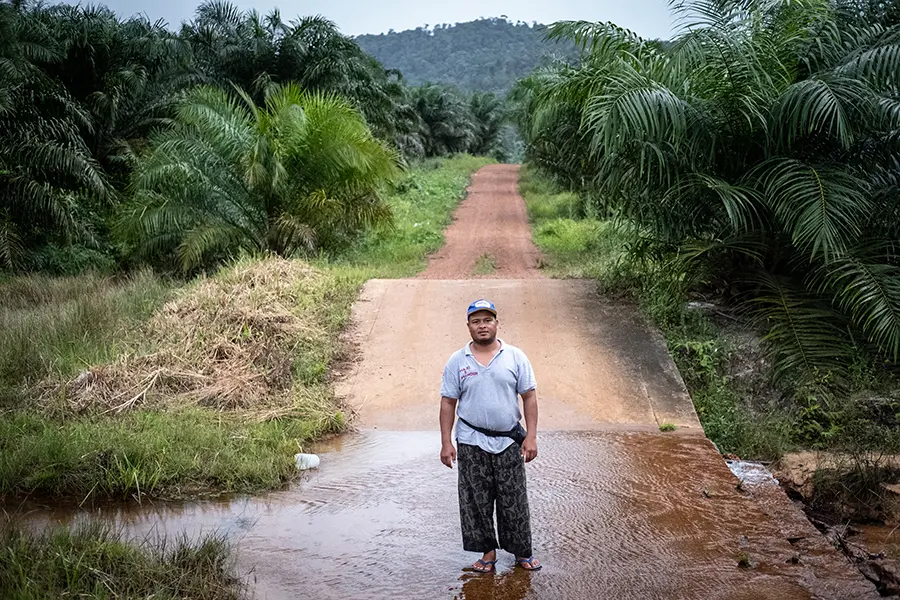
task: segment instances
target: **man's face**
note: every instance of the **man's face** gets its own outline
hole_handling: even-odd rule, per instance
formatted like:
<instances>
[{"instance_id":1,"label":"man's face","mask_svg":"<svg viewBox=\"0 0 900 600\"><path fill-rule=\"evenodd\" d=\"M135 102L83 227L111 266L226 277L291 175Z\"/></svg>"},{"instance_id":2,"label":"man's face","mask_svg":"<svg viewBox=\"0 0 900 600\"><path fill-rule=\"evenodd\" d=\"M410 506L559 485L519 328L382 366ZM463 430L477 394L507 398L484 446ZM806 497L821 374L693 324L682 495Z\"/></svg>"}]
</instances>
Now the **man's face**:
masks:
<instances>
[{"instance_id":1,"label":"man's face","mask_svg":"<svg viewBox=\"0 0 900 600\"><path fill-rule=\"evenodd\" d=\"M494 315L488 311L478 311L470 315L468 319L468 328L473 341L478 344L482 344L487 345L493 343L496 338L498 326L498 321Z\"/></svg>"}]
</instances>

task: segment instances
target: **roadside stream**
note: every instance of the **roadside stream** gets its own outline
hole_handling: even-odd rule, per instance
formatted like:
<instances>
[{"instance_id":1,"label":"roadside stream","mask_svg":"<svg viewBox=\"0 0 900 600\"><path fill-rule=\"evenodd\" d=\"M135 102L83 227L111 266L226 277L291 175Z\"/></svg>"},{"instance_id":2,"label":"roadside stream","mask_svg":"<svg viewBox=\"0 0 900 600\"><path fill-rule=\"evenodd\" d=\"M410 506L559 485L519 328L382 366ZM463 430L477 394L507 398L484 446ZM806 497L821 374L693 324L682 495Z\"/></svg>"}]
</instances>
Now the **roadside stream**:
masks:
<instances>
[{"instance_id":1,"label":"roadside stream","mask_svg":"<svg viewBox=\"0 0 900 600\"><path fill-rule=\"evenodd\" d=\"M338 437L317 447L322 465L289 489L259 496L190 503L158 503L78 509L27 507L27 522L35 526L99 518L115 525L133 539L224 531L238 547L239 572L247 575L257 598L526 598L686 598L780 600L815 598L853 599L877 597L871 586L808 525L787 514L786 498L778 487L747 478L743 487L703 436L620 431L548 432L541 435L539 458L528 467L536 552L546 567L536 574L514 567L512 557L501 553L498 574L486 576L460 571L476 557L460 549L455 473L438 463L440 441L437 432L364 432Z\"/></svg>"}]
</instances>

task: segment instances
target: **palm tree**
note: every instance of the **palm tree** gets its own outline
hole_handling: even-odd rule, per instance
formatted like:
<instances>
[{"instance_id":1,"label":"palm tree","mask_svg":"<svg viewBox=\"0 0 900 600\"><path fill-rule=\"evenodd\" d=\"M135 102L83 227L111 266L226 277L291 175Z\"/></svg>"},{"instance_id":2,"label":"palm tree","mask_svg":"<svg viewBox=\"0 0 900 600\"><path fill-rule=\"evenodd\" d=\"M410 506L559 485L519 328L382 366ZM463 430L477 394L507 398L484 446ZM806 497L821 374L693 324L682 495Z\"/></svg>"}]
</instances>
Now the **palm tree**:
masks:
<instances>
[{"instance_id":1,"label":"palm tree","mask_svg":"<svg viewBox=\"0 0 900 600\"><path fill-rule=\"evenodd\" d=\"M220 88L200 87L191 91L176 112L173 127L151 138L149 154L141 161L134 175L135 202L126 210L120 224L122 233L142 251L154 255L175 252L185 272L234 253L272 251L288 255L299 251L336 244L365 227L388 221L391 213L381 197L381 189L398 175L397 154L372 136L361 115L349 103L331 94L302 92L296 84L270 86L264 107L256 105L246 92L236 87L234 95Z\"/></svg>"},{"instance_id":2,"label":"palm tree","mask_svg":"<svg viewBox=\"0 0 900 600\"><path fill-rule=\"evenodd\" d=\"M494 150L499 141L500 133L504 118L503 105L501 101L495 94L488 92L474 92L470 98L469 108L474 120L477 125L472 142L470 143L469 152L478 155L488 155Z\"/></svg>"},{"instance_id":3,"label":"palm tree","mask_svg":"<svg viewBox=\"0 0 900 600\"><path fill-rule=\"evenodd\" d=\"M382 138L391 140L404 157L410 159L419 159L425 157L425 141L423 137L425 126L422 118L416 108L414 90L404 84L401 73L397 71L391 71L390 93L396 99L391 117L386 127L382 125L375 128L382 130Z\"/></svg>"},{"instance_id":4,"label":"palm tree","mask_svg":"<svg viewBox=\"0 0 900 600\"><path fill-rule=\"evenodd\" d=\"M670 253L695 276L750 303L767 325L779 374L809 379L829 370L841 374L855 338L896 363L900 351L900 201L900 26L859 25L857 4L816 0L786 3L761 0L700 0L674 5L686 28L670 45L649 41L609 24L566 22L552 26L550 36L572 38L588 54L581 68L558 68L538 85L526 119L531 141L545 144L532 150L549 159L544 165L569 178L574 171L588 177L605 203L619 214L638 223L660 249ZM576 137L585 140L583 168L562 161Z\"/></svg>"},{"instance_id":5,"label":"palm tree","mask_svg":"<svg viewBox=\"0 0 900 600\"><path fill-rule=\"evenodd\" d=\"M858 10L857 14L859 18L858 24L865 26L870 24L877 23L885 27L890 27L900 24L900 7L897 3L883 0L859 0L856 2L848 2L851 7L856 6Z\"/></svg>"},{"instance_id":6,"label":"palm tree","mask_svg":"<svg viewBox=\"0 0 900 600\"><path fill-rule=\"evenodd\" d=\"M526 143L526 160L553 175L568 189L584 188L595 176L586 134L581 128L582 96L573 96L569 90L571 84L564 87L564 83L577 80L574 75L583 71L574 69L563 63L540 68L527 77L518 81L509 96L512 118Z\"/></svg>"},{"instance_id":7,"label":"palm tree","mask_svg":"<svg viewBox=\"0 0 900 600\"><path fill-rule=\"evenodd\" d=\"M47 66L47 74L61 83L73 98L90 114L91 130L83 132L90 151L106 173L116 180L120 189L126 184L135 159L150 131L165 125L179 93L184 89L198 83L199 77L190 64L191 58L188 46L167 30L163 22L152 23L141 16L122 21L106 7L86 7L61 4L47 8L37 8L34 12L53 37L64 44L65 52L60 61Z\"/></svg>"},{"instance_id":8,"label":"palm tree","mask_svg":"<svg viewBox=\"0 0 900 600\"><path fill-rule=\"evenodd\" d=\"M421 120L422 128L419 135L423 142L426 156L436 156L452 153L466 152L475 137L476 125L464 98L452 87L433 84L427 84L413 89L413 104Z\"/></svg>"},{"instance_id":9,"label":"palm tree","mask_svg":"<svg viewBox=\"0 0 900 600\"><path fill-rule=\"evenodd\" d=\"M277 9L264 16L253 10L244 12L226 0L207 0L198 7L195 20L183 26L180 37L192 47L201 71L212 81L224 87L234 84L247 91L256 103L263 103L269 86L294 81L307 91L339 94L350 101L363 113L374 132L383 139L391 139L393 132L393 116L402 97L402 91L390 71L384 69L377 60L363 52L353 39L342 34L333 22L321 16L308 16L285 24Z\"/></svg>"},{"instance_id":10,"label":"palm tree","mask_svg":"<svg viewBox=\"0 0 900 600\"><path fill-rule=\"evenodd\" d=\"M71 239L74 235L89 241L92 236L82 208L86 197L101 203L109 199L111 191L101 170L91 155L82 134L91 130L90 117L59 83L45 74L44 68L62 59L60 44L32 11L0 3L0 101L0 257L0 266L8 269L26 267L31 249L52 239Z\"/></svg>"}]
</instances>

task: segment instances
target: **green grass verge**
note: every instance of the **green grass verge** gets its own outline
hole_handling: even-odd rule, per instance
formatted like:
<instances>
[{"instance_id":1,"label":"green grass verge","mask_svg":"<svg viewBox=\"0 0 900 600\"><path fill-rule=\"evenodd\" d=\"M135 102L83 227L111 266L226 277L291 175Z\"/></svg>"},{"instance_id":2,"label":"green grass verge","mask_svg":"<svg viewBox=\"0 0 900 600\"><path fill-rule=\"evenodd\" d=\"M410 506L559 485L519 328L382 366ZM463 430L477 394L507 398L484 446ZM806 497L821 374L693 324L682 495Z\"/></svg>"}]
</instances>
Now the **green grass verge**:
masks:
<instances>
[{"instance_id":1,"label":"green grass verge","mask_svg":"<svg viewBox=\"0 0 900 600\"><path fill-rule=\"evenodd\" d=\"M410 171L394 193L387 199L393 214L393 225L370 232L355 246L337 256L323 258L314 264L338 269L342 274L363 281L372 278L400 278L413 276L425 268L427 255L439 249L444 241L443 231L450 222L454 210L462 199L472 173L482 167L497 162L489 158L459 155L451 158L439 158L426 160Z\"/></svg>"},{"instance_id":2,"label":"green grass verge","mask_svg":"<svg viewBox=\"0 0 900 600\"><path fill-rule=\"evenodd\" d=\"M618 286L618 278L624 274L621 268L625 253L625 245L633 239L633 232L626 227L607 221L586 217L582 208L582 202L576 194L558 189L554 183L527 167L521 169L520 192L524 197L532 227L534 241L543 252L542 270L549 276L559 278L586 278L598 280L602 285Z\"/></svg>"},{"instance_id":3,"label":"green grass verge","mask_svg":"<svg viewBox=\"0 0 900 600\"><path fill-rule=\"evenodd\" d=\"M746 400L750 392L735 384L726 374L726 366L738 350L735 344L698 311L685 311L683 298L666 285L666 276L652 260L639 261L629 258L628 247L637 241L637 232L626 224L584 216L586 212L578 195L561 190L535 170L525 167L519 189L525 199L532 225L533 239L544 255L543 269L550 276L563 278L572 277L596 279L605 293L635 301L644 314L661 329L667 340L669 350L685 381L707 436L714 441L722 452L734 453L746 458L775 459L792 446L793 415L773 406L761 411L753 409Z\"/></svg>"},{"instance_id":4,"label":"green grass verge","mask_svg":"<svg viewBox=\"0 0 900 600\"><path fill-rule=\"evenodd\" d=\"M278 487L296 475L293 457L301 444L324 432L340 429L342 423L327 419L283 418L245 423L240 417L207 409L196 408L174 411L137 410L119 417L79 418L57 422L33 411L21 411L6 415L0 421L0 489L12 494L32 494L74 498L80 501L111 498L138 499L145 497L179 498L225 491L251 491Z\"/></svg>"},{"instance_id":5,"label":"green grass verge","mask_svg":"<svg viewBox=\"0 0 900 600\"><path fill-rule=\"evenodd\" d=\"M215 275L209 291L200 294L200 281L177 289L145 272L123 281L90 276L66 278L10 278L0 283L0 323L6 333L0 341L0 495L38 494L79 499L119 497L182 497L202 493L261 490L277 487L296 475L292 455L316 437L341 430L347 425L327 380L329 365L342 358L339 338L361 285L371 277L410 277L425 267L427 254L442 246L443 232L474 171L493 160L462 156L428 161L416 167L389 200L395 215L394 226L367 233L355 247L340 255L315 260L316 274L294 288L287 286L275 300L287 304L302 326L283 339L283 331L268 332L272 301L266 273L252 272L252 261L241 261ZM109 415L82 405L75 411L71 389L37 401L35 383L69 380L91 366L113 363L124 355L162 354L170 346L173 366L189 354L185 368L199 361L193 353L218 348L222 357L250 355L247 344L273 342L254 354L268 380L283 362L272 358L275 351L290 350L287 375L292 380L289 397L267 417L248 419L241 413L204 406L156 406L150 393L145 407ZM167 300L176 300L189 292L186 320L210 324L166 335L168 321L156 327L161 339L147 340L147 319ZM233 289L247 291L250 310L233 316L229 301L216 302L233 279L244 277L246 283ZM134 376L127 361L113 375ZM268 280L285 278L271 273Z\"/></svg>"},{"instance_id":6,"label":"green grass verge","mask_svg":"<svg viewBox=\"0 0 900 600\"><path fill-rule=\"evenodd\" d=\"M75 598L93 600L152 598L156 600L235 600L248 597L245 585L239 580L234 564L232 547L221 535L208 535L194 542L183 537L172 540L154 542L147 540L140 544L128 543L105 526L94 524L81 525L73 529L58 527L39 533L32 532L8 522L0 526L0 587L4 600L56 600L62 598Z\"/></svg>"}]
</instances>

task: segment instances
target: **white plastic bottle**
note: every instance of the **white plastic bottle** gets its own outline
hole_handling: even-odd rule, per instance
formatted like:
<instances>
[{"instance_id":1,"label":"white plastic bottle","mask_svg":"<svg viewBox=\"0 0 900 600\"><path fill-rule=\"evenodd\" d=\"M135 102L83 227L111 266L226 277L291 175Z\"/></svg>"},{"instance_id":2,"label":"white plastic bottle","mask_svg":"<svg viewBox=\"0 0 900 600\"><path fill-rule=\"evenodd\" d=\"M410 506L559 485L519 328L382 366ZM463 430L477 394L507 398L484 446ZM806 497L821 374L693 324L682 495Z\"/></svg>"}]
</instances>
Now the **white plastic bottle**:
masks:
<instances>
[{"instance_id":1,"label":"white plastic bottle","mask_svg":"<svg viewBox=\"0 0 900 600\"><path fill-rule=\"evenodd\" d=\"M295 459L298 470L302 470L315 469L319 467L320 461L319 457L314 454L299 453L295 455Z\"/></svg>"}]
</instances>

